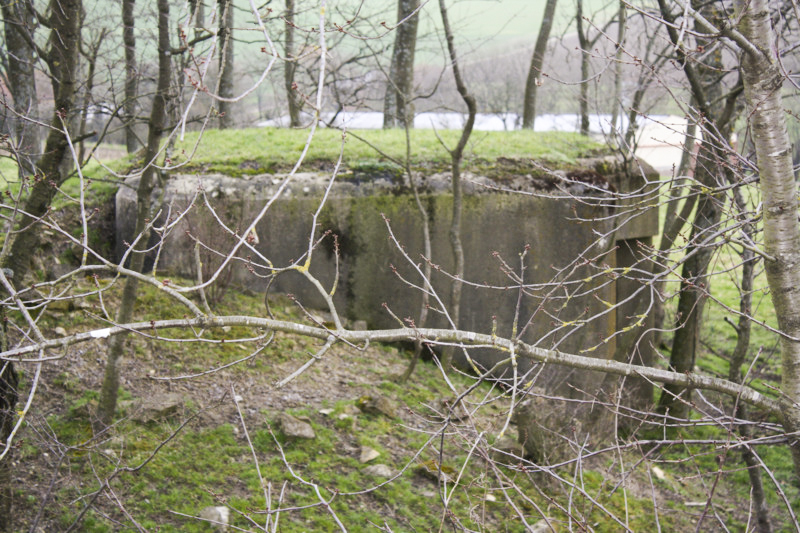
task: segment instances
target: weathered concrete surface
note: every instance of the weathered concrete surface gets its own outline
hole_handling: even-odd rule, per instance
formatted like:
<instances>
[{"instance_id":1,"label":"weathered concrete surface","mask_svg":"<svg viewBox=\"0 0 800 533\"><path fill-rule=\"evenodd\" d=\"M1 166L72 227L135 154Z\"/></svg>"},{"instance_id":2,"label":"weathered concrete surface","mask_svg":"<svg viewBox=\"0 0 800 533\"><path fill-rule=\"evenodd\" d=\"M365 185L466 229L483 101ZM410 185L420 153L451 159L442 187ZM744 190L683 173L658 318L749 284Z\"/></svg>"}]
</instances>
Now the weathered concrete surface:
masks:
<instances>
[{"instance_id":1,"label":"weathered concrete surface","mask_svg":"<svg viewBox=\"0 0 800 533\"><path fill-rule=\"evenodd\" d=\"M652 169L638 167L624 171L614 159L583 160L581 169L568 172L530 174L525 168L500 180L468 175L462 229L466 268L461 307L461 328L489 333L496 321L498 335L511 336L515 319L525 341L559 350L627 360L642 328L630 328L627 335L614 335L618 330L635 323L650 294L631 298L616 312L608 306L642 289L643 284L612 269L636 266L636 248L657 232L657 210L648 208L645 174L653 178ZM339 253L338 267L332 237L326 238L314 249L309 269L329 292L336 285L334 301L349 318L365 320L371 328L392 328L408 318L419 324L422 278L388 235L387 224L413 263L423 263L422 218L408 187L392 184L392 176L363 180L358 176L343 176L336 181L318 220L317 238L329 230L338 237ZM265 291L271 271L267 259L277 268L304 264L314 214L329 178L324 175L304 174L295 176L289 186L273 204L250 237L252 249L241 249L230 272L231 283L254 291ZM228 227L241 233L276 192L284 176L269 175L235 178L216 176L173 176L168 182L164 209L175 219L201 188ZM200 197L177 225L163 235L157 269L195 278L194 238L225 254L236 239L220 228ZM430 214L434 297L430 302L433 309L449 308L452 260L449 233L452 205L447 174L419 177L425 189L422 199ZM560 368L536 369L534 376L550 390L572 395L578 390L596 390L602 376ZM324 308L324 301L314 286L295 269L277 275L270 290L293 294L306 308ZM130 188L122 188L117 197L117 243L130 242L135 196ZM507 357L487 350L469 351L484 366ZM427 327L449 327L444 313L430 312ZM635 199L622 199L617 192L637 192ZM205 253L207 266L220 263L218 258ZM521 274L525 288L521 295L517 276ZM531 364L522 364L521 371L531 370Z\"/></svg>"}]
</instances>

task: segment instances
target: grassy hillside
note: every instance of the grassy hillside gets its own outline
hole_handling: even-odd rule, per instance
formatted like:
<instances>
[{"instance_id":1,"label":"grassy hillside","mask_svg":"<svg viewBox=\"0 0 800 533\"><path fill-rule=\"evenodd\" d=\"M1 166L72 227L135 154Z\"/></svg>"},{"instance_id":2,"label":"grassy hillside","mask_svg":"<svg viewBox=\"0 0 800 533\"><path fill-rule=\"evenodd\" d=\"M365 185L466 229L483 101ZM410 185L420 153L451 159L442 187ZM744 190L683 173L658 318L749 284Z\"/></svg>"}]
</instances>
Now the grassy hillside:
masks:
<instances>
[{"instance_id":1,"label":"grassy hillside","mask_svg":"<svg viewBox=\"0 0 800 533\"><path fill-rule=\"evenodd\" d=\"M244 328L200 333L207 342L175 343L166 339L194 339L192 331L179 330L132 338L123 372L122 417L108 432L93 435L89 421L95 406L104 347L99 343L72 349L45 367L45 384L30 415L17 458L24 466L15 487L20 530L28 530L41 505L48 500L39 524L47 531L63 531L80 518L79 532L135 531L134 521L144 529L166 532L204 532L210 527L196 518L203 508L214 505L233 508L231 525L248 531L265 522L266 494L260 480L269 485L273 509L282 508L279 531L338 531L336 523L319 498L331 499L331 507L348 530L436 531L458 524L473 531L525 531L522 517L533 525L545 514L559 531L569 530L569 521L590 524L594 531L619 531L620 523L609 515L629 516L628 525L634 531L654 530L656 515L663 531L684 531L696 522L696 509L683 503L703 500L706 488L694 480L697 472L716 472L718 455L713 446L701 444L660 448L643 456L635 449L588 459L546 474L524 471L512 460L489 461L472 447L479 433L495 443L510 403L509 395L467 376L451 372L450 384L465 395L472 419L443 420L441 400L453 394L434 365L425 362L406 385L393 381L407 363L407 353L395 346L371 346L362 351L339 345L297 379L281 389L274 384L307 361L317 343L291 335L279 335L257 355L234 366L224 366L250 355L255 346L236 340L261 333ZM716 486L717 515L733 530L744 526L747 509L747 478L732 454ZM83 312L47 314L39 324L49 336L57 326L78 332L106 324L96 318L102 303L96 295L85 298ZM147 286L139 302L145 320L179 316L185 311L159 291ZM178 393L186 402L174 413L151 421L136 418L139 402L167 393ZM215 312L263 315L263 297L229 291ZM313 440L288 438L276 422L283 412L307 420L317 435ZM782 448L766 448L761 455L791 495ZM358 407L365 397L383 397L394 407L394 415L363 412ZM304 321L302 314L288 299L278 297L271 304L278 318ZM685 438L725 439L719 428L700 427L685 434ZM115 307L120 289L101 279L105 305ZM367 469L378 462L400 476L391 482ZM443 483L427 470L440 461L449 481ZM363 447L374 449L379 456L362 464ZM628 471L625 491L619 489L621 467ZM770 503L779 514L779 498L770 492ZM81 282L80 290L90 289L94 283Z\"/></svg>"}]
</instances>

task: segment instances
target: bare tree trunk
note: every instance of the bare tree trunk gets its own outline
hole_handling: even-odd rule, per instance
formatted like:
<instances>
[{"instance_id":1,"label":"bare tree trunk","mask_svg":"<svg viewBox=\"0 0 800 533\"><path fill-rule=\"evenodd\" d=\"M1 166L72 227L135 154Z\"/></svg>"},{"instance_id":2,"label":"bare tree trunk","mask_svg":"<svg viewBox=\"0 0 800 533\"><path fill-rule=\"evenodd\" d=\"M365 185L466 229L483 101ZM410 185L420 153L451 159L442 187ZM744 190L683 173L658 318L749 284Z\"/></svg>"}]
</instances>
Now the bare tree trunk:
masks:
<instances>
[{"instance_id":1,"label":"bare tree trunk","mask_svg":"<svg viewBox=\"0 0 800 533\"><path fill-rule=\"evenodd\" d=\"M737 343L730 357L728 380L735 383L743 383L742 368L750 346L753 284L756 257L753 251L744 247L741 253L742 265L740 296L740 312L738 324L734 326L737 334ZM761 466L749 443L741 446L742 459L746 464L751 487L751 495L756 516L756 525L758 533L770 533L771 529L761 473ZM734 202L739 213L745 213L746 207L739 188L735 187L731 189L734 196ZM737 430L745 443L749 442L752 438L752 430L750 426L742 423ZM748 416L748 410L746 404L737 402L734 415L738 419L746 420ZM749 223L742 226L742 231L749 239L753 234L753 226Z\"/></svg>"},{"instance_id":2,"label":"bare tree trunk","mask_svg":"<svg viewBox=\"0 0 800 533\"><path fill-rule=\"evenodd\" d=\"M670 369L679 372L692 372L696 361L702 313L706 296L710 290L710 279L707 273L714 247L711 236L715 231L721 216L719 197L711 192L725 181L726 155L724 146L730 134L731 113L726 113L723 104L730 104L738 93L733 92L726 101L721 100L721 90L715 76L721 60L719 55L708 57L710 64L684 65L684 70L692 88L692 95L709 125L707 130L717 132L722 139L717 139L709 135L705 138L698 155L695 176L700 188L698 204L681 276L682 279L676 321L676 329L670 357ZM687 416L691 399L691 390L668 384L663 390L659 402L659 411L682 418ZM664 0L659 0L662 16L666 20L673 18ZM678 37L674 27L668 27L671 41L676 42ZM706 6L706 15L713 17L718 14ZM699 45L707 44L698 38Z\"/></svg>"},{"instance_id":3,"label":"bare tree trunk","mask_svg":"<svg viewBox=\"0 0 800 533\"><path fill-rule=\"evenodd\" d=\"M677 179L682 181L670 185L670 196L667 202L658 255L663 257L673 245L678 235L683 228L693 209L697 199L696 195L690 195L686 198L680 213L677 212L677 207L681 198L689 192L690 187L684 184L686 180L685 175L690 164L694 148L694 138L697 133L697 125L694 121L688 124L684 145L684 149L677 173ZM655 347L661 347L662 331L665 316L665 308L663 300L657 299L653 303L653 323L654 333L653 342ZM658 290L662 295L665 291L665 281L658 281Z\"/></svg>"},{"instance_id":4,"label":"bare tree trunk","mask_svg":"<svg viewBox=\"0 0 800 533\"><path fill-rule=\"evenodd\" d=\"M710 290L710 281L707 272L714 249L714 242L707 242L719 222L721 213L718 197L697 191L701 194L694 220L689 245L686 252L687 256L681 274L682 279L676 320L677 324L670 357L670 369L676 372L693 372L698 348L702 313L707 294ZM666 385L659 401L659 409L673 416L682 417L687 416L691 391L678 386ZM717 157L707 144L703 143L699 159L704 163L698 166L701 187L711 189L716 188Z\"/></svg>"},{"instance_id":5,"label":"bare tree trunk","mask_svg":"<svg viewBox=\"0 0 800 533\"><path fill-rule=\"evenodd\" d=\"M581 78L579 102L580 108L580 134L589 136L590 126L588 106L588 81L589 75L589 42L583 24L583 0L577 0L576 15L576 22L579 45L581 53Z\"/></svg>"},{"instance_id":6,"label":"bare tree trunk","mask_svg":"<svg viewBox=\"0 0 800 533\"><path fill-rule=\"evenodd\" d=\"M779 326L782 361L783 423L787 432L800 432L800 324L800 260L800 228L797 216L798 208L797 193L792 166L791 149L780 90L784 80L773 47L775 37L766 0L737 0L737 7L743 14L740 25L741 33L757 48L743 52L741 63L752 136L756 151L763 205L764 246L766 253L773 259L766 261L766 273ZM795 468L795 482L800 484L800 440L795 435L790 442Z\"/></svg>"},{"instance_id":7,"label":"bare tree trunk","mask_svg":"<svg viewBox=\"0 0 800 533\"><path fill-rule=\"evenodd\" d=\"M17 388L18 384L18 377L12 362L0 362L0 446L4 445L8 439L14 426L15 408L18 398ZM12 454L10 451L0 463L0 532L4 533L12 531L13 512L12 514L13 486ZM8 347L5 314L5 308L0 306L0 351L5 351Z\"/></svg>"},{"instance_id":8,"label":"bare tree trunk","mask_svg":"<svg viewBox=\"0 0 800 533\"><path fill-rule=\"evenodd\" d=\"M9 86L14 102L14 111L18 114L15 118L14 138L18 149L20 177L33 174L41 153L41 140L39 126L26 119L38 120L39 116L38 101L34 71L35 51L32 45L33 31L26 22L24 2L12 0L2 0L1 8L4 21L5 45L8 59L7 72Z\"/></svg>"},{"instance_id":9,"label":"bare tree trunk","mask_svg":"<svg viewBox=\"0 0 800 533\"><path fill-rule=\"evenodd\" d=\"M615 59L615 66L614 89L611 124L615 131L618 127L622 96L622 80L623 76L622 67L623 49L626 31L627 19L627 7L624 0L620 0L618 14L618 26Z\"/></svg>"},{"instance_id":10,"label":"bare tree trunk","mask_svg":"<svg viewBox=\"0 0 800 533\"><path fill-rule=\"evenodd\" d=\"M418 10L420 6L420 0L398 0L398 22L399 26L395 31L395 39L390 70L390 78L387 84L384 106L384 128L397 126L402 127L413 127L414 110L411 102L413 97L414 61L419 21Z\"/></svg>"},{"instance_id":11,"label":"bare tree trunk","mask_svg":"<svg viewBox=\"0 0 800 533\"><path fill-rule=\"evenodd\" d=\"M142 174L137 191L137 215L135 236L139 238L132 253L129 268L136 272L142 272L149 234L148 221L151 216L151 196L157 169L154 163L158 153L163 130L165 126L168 95L170 86L171 68L169 29L169 0L158 0L158 40L159 62L157 87L150 116L148 132L148 142L145 153L145 161L147 165ZM118 334L110 339L107 359L97 414L97 421L106 426L112 422L116 408L119 383L119 364L127 334ZM137 296L138 283L136 277L128 277L125 282L122 298L116 317L117 323L124 323L131 320Z\"/></svg>"},{"instance_id":12,"label":"bare tree trunk","mask_svg":"<svg viewBox=\"0 0 800 533\"><path fill-rule=\"evenodd\" d=\"M454 44L454 40L447 16L447 11L444 0L439 0L440 9L452 68L457 89L468 109L468 117L457 146L450 152L451 158L453 201L453 210L450 237L454 261L454 279L451 292L451 317L455 327L459 328L461 294L464 272L464 255L461 237L462 204L463 200L460 171L464 149L473 129L477 108L476 100L468 91L461 75ZM442 359L442 366L446 369L451 365L453 352L449 349L444 351Z\"/></svg>"},{"instance_id":13,"label":"bare tree trunk","mask_svg":"<svg viewBox=\"0 0 800 533\"><path fill-rule=\"evenodd\" d=\"M405 170L412 188L416 204L421 216L423 236L423 244L425 257L432 259L432 250L430 230L430 215L420 197L419 190L411 169L411 146L410 129L407 124L405 131L406 143ZM424 345L421 339L416 339L414 343L415 349L406 371L399 378L399 382L406 382L413 372L421 355ZM425 290L422 294L418 327L425 327L429 310L430 290ZM423 270L424 283L430 283L432 270L431 261L424 261Z\"/></svg>"},{"instance_id":14,"label":"bare tree trunk","mask_svg":"<svg viewBox=\"0 0 800 533\"><path fill-rule=\"evenodd\" d=\"M234 8L232 0L219 0L220 21L219 32L220 52L219 61L219 96L223 98L233 98L234 94L234 47L233 40ZM219 111L219 129L226 129L232 127L234 123L234 117L232 112L233 104L220 99L218 103Z\"/></svg>"},{"instance_id":15,"label":"bare tree trunk","mask_svg":"<svg viewBox=\"0 0 800 533\"><path fill-rule=\"evenodd\" d=\"M72 159L63 130L69 123L75 107L76 85L76 74L79 54L81 0L50 0L51 30L45 60L49 66L54 96L54 112L43 155L38 166L43 179L34 183L24 206L19 226L26 229L15 236L4 265L12 270L14 285L20 286L29 269L31 258L38 246L39 236L36 221L46 213L56 192L55 186L60 186L67 177L62 171L62 163L65 158Z\"/></svg>"},{"instance_id":16,"label":"bare tree trunk","mask_svg":"<svg viewBox=\"0 0 800 533\"><path fill-rule=\"evenodd\" d=\"M546 51L550 33L552 29L554 21L554 16L557 0L547 0L543 18L532 57L525 88L523 115L523 128L529 129L533 129L536 115L536 101L538 88L541 84L541 79L540 75Z\"/></svg>"},{"instance_id":17,"label":"bare tree trunk","mask_svg":"<svg viewBox=\"0 0 800 533\"><path fill-rule=\"evenodd\" d=\"M290 127L297 128L301 126L300 115L301 107L295 82L295 75L297 64L294 60L294 44L295 26L294 22L295 10L295 0L285 0L286 9L285 16L285 47L284 54L286 58L284 65L284 82L288 103L290 122Z\"/></svg>"},{"instance_id":18,"label":"bare tree trunk","mask_svg":"<svg viewBox=\"0 0 800 533\"><path fill-rule=\"evenodd\" d=\"M101 31L96 41L92 43L89 52L86 56L88 64L88 70L85 82L81 112L79 132L80 143L78 153L78 164L83 166L85 153L85 144L84 140L86 133L87 120L92 100L92 93L94 86L94 79L96 70L98 54L103 41L107 35L107 31L104 27Z\"/></svg>"},{"instance_id":19,"label":"bare tree trunk","mask_svg":"<svg viewBox=\"0 0 800 533\"><path fill-rule=\"evenodd\" d=\"M125 134L127 153L133 153L139 148L139 141L135 133L135 122L137 90L136 45L134 27L135 23L134 14L135 0L123 0L122 7L123 40L125 60L125 84L124 88L125 98L123 106L125 125Z\"/></svg>"}]
</instances>

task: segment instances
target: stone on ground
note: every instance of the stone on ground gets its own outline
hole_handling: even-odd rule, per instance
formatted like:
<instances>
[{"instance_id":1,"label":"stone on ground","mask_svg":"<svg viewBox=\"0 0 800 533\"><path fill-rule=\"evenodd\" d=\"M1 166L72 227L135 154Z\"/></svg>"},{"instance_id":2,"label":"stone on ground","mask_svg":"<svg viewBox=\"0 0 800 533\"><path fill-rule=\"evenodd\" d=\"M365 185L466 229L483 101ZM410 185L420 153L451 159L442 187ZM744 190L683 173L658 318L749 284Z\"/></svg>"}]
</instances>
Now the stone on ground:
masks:
<instances>
[{"instance_id":1,"label":"stone on ground","mask_svg":"<svg viewBox=\"0 0 800 533\"><path fill-rule=\"evenodd\" d=\"M291 438L314 439L316 435L312 427L309 423L287 413L278 414L277 425L286 436Z\"/></svg>"}]
</instances>

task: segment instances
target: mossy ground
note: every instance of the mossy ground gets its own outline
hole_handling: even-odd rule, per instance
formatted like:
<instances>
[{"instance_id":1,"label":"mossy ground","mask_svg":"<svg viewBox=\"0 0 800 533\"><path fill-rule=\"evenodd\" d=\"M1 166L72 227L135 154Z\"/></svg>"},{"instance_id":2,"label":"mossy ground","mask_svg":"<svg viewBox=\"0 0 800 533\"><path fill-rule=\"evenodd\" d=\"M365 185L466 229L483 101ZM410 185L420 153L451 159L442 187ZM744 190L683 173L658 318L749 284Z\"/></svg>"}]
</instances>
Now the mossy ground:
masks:
<instances>
[{"instance_id":1,"label":"mossy ground","mask_svg":"<svg viewBox=\"0 0 800 533\"><path fill-rule=\"evenodd\" d=\"M395 346L371 346L362 351L341 345L289 385L279 389L274 384L308 359L317 342L281 333L254 359L189 380L161 381L157 379L207 371L248 356L257 344L240 340L263 332L236 328L205 332L204 340L228 339L223 343L175 343L164 339L195 339L191 330L160 331L158 336L132 336L123 370L120 420L107 434L94 434L90 422L97 396L104 351L103 343L74 346L46 367L35 407L28 419L15 459L21 467L15 489L20 527L25 530L48 497L41 523L48 530L64 530L82 515L79 531L135 531L134 519L143 529L165 531L208 531L208 526L192 518L208 505L226 505L233 509L232 525L249 530L265 522L265 499L256 468L256 459L264 480L270 483L273 507L277 507L278 494L285 489L282 507L295 509L281 514L281 531L336 531L337 526L315 492L315 484L338 517L352 531L377 529L385 523L395 531L435 531L452 516L470 531L524 531L524 527L505 494L531 524L539 520L539 508L565 531L570 517L599 531L617 531L621 527L609 514L627 522L635 532L655 527L652 497L656 497L662 530L682 530L695 522L696 510L683 504L702 500L715 476L720 476L718 492L724 508L716 510L730 525L743 524L746 515L747 481L734 453L720 469L714 446L675 446L650 454L643 463L641 453L610 454L556 471L568 483L564 486L543 475L522 471L515 464L492 464L470 447L481 430L490 441L497 436L510 403L507 395L483 383L466 398L474 405L493 398L476 412L472 423L454 422L441 437L442 421L431 409L439 398L452 397L438 370L430 363L423 364L405 385L392 380L407 364L407 353ZM39 324L48 335L58 326L74 332L102 325L100 297L89 296L82 311L44 314ZM183 411L167 419L143 424L132 419L137 399L168 391L179 392L187 398ZM154 287L143 286L138 306L144 320L183 316L186 311ZM419 471L418 463L440 461L445 469L463 473L446 511L442 502L443 485ZM312 441L289 440L273 423L281 411L308 418L318 437ZM263 315L262 297L229 290L215 312ZM382 454L376 460L403 474L387 485L365 472L358 459L361 446L370 446ZM363 414L354 406L363 395L385 396L397 407L397 417ZM761 452L791 496L784 449L775 446ZM281 318L303 320L303 314L288 300L278 297L271 307ZM721 428L687 429L686 438L725 438ZM451 372L450 381L461 392L475 383L471 376ZM666 479L648 482L649 464L657 464L668 473ZM103 292L103 302L109 310L117 304L119 286ZM632 471L623 492L620 481L620 456ZM238 394L242 419L231 398ZM81 290L90 289L95 283L84 279ZM780 502L771 495L769 503L779 510ZM245 433L245 424L253 446L251 451ZM110 280L99 279L99 287L106 287Z\"/></svg>"},{"instance_id":2,"label":"mossy ground","mask_svg":"<svg viewBox=\"0 0 800 533\"><path fill-rule=\"evenodd\" d=\"M292 168L308 142L308 132L304 130L263 128L255 129L211 131L204 133L196 150L197 134L187 135L184 141L176 143L173 161L177 163L192 158L187 168L194 171L217 172L233 176L286 171ZM396 171L398 162L404 164L406 155L406 138L403 130L358 130L346 137L339 130L319 129L310 142L304 168L331 169L342 154L343 171L368 172L378 169L382 171ZM581 135L565 133L537 133L525 130L508 132L474 132L465 155L465 167L486 165L500 158L523 158L543 160L564 164L597 152L601 146ZM446 145L441 144L432 130L411 130L411 166L428 168L449 165L450 157L445 147L455 147L460 131L446 130L437 132Z\"/></svg>"}]
</instances>

